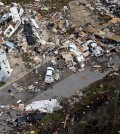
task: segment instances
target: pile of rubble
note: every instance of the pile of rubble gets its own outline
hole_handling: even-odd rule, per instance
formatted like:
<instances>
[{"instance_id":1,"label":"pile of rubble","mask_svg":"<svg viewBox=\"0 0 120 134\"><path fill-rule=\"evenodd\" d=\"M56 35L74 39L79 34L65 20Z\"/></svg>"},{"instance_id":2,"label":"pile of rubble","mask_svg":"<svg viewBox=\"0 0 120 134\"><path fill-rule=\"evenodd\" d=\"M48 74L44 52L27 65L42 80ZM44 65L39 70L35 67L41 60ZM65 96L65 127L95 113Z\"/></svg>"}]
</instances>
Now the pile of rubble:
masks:
<instances>
[{"instance_id":1,"label":"pile of rubble","mask_svg":"<svg viewBox=\"0 0 120 134\"><path fill-rule=\"evenodd\" d=\"M104 4L102 0L95 1L97 2L91 1L85 1L81 0L79 1L71 1L68 6L64 6L60 11L56 11L49 14L49 19L45 17L40 14L39 9L42 11L49 11L49 7L45 7L44 2L38 1L32 3L34 4L28 4L22 7L20 4L13 3L10 5L5 5L1 1L0 8L1 11L0 16L0 36L1 44L8 55L12 53L16 53L20 54L24 62L32 68L39 64L44 64L50 62L52 63L52 66L48 67L46 72L45 81L46 83L50 83L54 81L54 79L58 80L60 77L59 72L55 72L54 66L57 64L58 60L62 58L67 66L64 66L70 69L75 72L78 70L84 70L84 67L91 57L95 57L98 58L110 52L109 47L103 40L109 40L110 45L118 45L120 41L119 35L111 32L108 28L111 24L118 24L120 20L119 17L119 12L115 12L119 10L119 4L115 1L106 1ZM108 20L106 20L107 24L100 25L100 22L98 18L102 15L107 16ZM119 47L114 48L119 52ZM96 10L96 14L94 13Z\"/></svg>"},{"instance_id":2,"label":"pile of rubble","mask_svg":"<svg viewBox=\"0 0 120 134\"><path fill-rule=\"evenodd\" d=\"M8 111L13 110L17 112L19 114L13 116L13 112L7 112L6 122L9 127L16 127L20 129L21 129L26 126L32 124L33 124L43 119L46 114L49 113L53 113L54 111L61 110L63 108L60 104L60 102L56 99L49 99L51 100L47 100L35 101L30 104L23 104L21 100L17 101L14 105L0 105L0 109ZM0 116L3 116L1 115L6 113L3 112L2 113L1 111ZM5 124L4 125L5 127Z\"/></svg>"},{"instance_id":3,"label":"pile of rubble","mask_svg":"<svg viewBox=\"0 0 120 134\"><path fill-rule=\"evenodd\" d=\"M21 57L26 67L32 69L34 68L36 74L38 73L38 69L41 65L45 65L46 73L44 77L44 83L50 84L56 80L60 80L62 73L61 69L66 68L71 70L74 72L80 71L84 71L85 67L87 63L97 59L98 60L105 57L110 60L112 56L112 53L119 54L120 50L120 35L119 31L120 19L120 11L119 3L115 0L105 0L105 2L102 0L86 0L72 1L61 9L57 11L51 12L49 10L53 8L45 5L44 1L40 1L36 0L33 4L27 4L24 6L19 5L21 4L13 3L10 5L4 5L4 3L0 2L0 44L1 42L0 51L0 81L5 82L9 79L12 74L13 69L10 66L8 58L11 56L15 57L16 55ZM43 113L52 113L57 107L57 110L62 108L56 99L48 100L36 101L26 106L19 101L17 102L17 106L0 106L1 109L7 109L11 108L16 110L17 109L28 112L32 112L37 110ZM23 117L16 118L15 122L19 126L21 122L29 122L40 120L46 115L39 113L40 117L37 113L32 116L32 121L31 120L31 115L26 115ZM32 92L38 92L42 90L32 85L25 87L18 85L20 84L13 83L13 87L14 87L20 91L25 90ZM102 66L96 63L92 66L98 71L101 70ZM113 65L108 65L107 68L113 68L116 72L117 70ZM41 11L42 12L47 12L47 16L42 15ZM11 123L11 120L8 120L9 124ZM65 62L63 65L61 61ZM27 121L23 120L27 118Z\"/></svg>"}]
</instances>

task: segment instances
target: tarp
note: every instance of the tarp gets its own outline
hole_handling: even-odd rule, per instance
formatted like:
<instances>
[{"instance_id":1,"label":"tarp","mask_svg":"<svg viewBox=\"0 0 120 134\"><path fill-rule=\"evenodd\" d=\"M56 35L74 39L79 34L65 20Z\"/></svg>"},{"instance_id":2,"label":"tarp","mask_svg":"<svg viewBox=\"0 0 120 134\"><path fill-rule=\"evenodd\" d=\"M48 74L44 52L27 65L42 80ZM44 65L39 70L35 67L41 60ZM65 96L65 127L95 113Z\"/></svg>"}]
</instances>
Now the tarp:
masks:
<instances>
[{"instance_id":1,"label":"tarp","mask_svg":"<svg viewBox=\"0 0 120 134\"><path fill-rule=\"evenodd\" d=\"M12 43L8 41L9 42L5 42L5 46L6 45L11 48L15 47L14 46L14 43Z\"/></svg>"}]
</instances>

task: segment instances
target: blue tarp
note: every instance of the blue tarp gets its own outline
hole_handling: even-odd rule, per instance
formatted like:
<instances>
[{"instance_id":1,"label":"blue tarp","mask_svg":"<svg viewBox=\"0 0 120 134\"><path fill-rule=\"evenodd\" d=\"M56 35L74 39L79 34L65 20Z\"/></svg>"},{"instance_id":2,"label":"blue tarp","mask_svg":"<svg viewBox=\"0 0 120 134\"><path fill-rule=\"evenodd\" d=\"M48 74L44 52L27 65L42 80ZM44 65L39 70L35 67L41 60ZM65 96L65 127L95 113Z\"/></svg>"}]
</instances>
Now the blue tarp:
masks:
<instances>
[{"instance_id":1,"label":"blue tarp","mask_svg":"<svg viewBox=\"0 0 120 134\"><path fill-rule=\"evenodd\" d=\"M11 48L13 48L14 47L14 43L8 42L7 42L4 44Z\"/></svg>"}]
</instances>

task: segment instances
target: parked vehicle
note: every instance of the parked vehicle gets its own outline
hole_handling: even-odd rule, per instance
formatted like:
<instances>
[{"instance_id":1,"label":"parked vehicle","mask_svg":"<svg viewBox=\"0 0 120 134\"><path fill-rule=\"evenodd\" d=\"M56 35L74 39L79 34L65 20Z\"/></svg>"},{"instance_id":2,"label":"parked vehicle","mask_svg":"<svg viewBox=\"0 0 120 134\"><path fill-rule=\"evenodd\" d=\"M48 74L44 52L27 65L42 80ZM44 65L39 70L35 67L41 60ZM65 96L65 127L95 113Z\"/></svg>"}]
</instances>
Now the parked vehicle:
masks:
<instances>
[{"instance_id":1,"label":"parked vehicle","mask_svg":"<svg viewBox=\"0 0 120 134\"><path fill-rule=\"evenodd\" d=\"M52 67L47 67L47 72L46 73L44 82L47 83L52 83L54 80L53 76L54 72L54 68Z\"/></svg>"}]
</instances>

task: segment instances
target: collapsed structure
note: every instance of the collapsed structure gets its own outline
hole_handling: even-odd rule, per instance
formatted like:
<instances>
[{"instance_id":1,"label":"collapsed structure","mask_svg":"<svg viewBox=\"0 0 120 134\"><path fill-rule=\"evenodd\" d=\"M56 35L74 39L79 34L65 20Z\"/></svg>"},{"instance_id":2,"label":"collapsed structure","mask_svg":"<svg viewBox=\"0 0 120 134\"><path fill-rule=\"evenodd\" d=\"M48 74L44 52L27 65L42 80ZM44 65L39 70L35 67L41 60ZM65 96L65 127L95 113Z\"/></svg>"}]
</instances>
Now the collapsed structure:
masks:
<instances>
[{"instance_id":1,"label":"collapsed structure","mask_svg":"<svg viewBox=\"0 0 120 134\"><path fill-rule=\"evenodd\" d=\"M115 8L118 10L118 5L116 1L106 1L105 5L106 4L110 4L109 8L102 6L103 4L101 0L98 0L94 6L90 1L85 1L82 0L78 1L73 1L69 2L69 7L65 6L61 10L61 11L49 14L51 20L47 20L44 16L43 19L37 12L40 7L42 12L47 9L40 6L40 2L34 2L36 9L32 10L27 10L32 6L28 4L24 9L18 4L14 3L7 7L7 12L3 12L1 15L0 22L1 29L0 30L0 34L3 38L3 44L4 42L4 38L8 40L6 44L8 48L12 49L11 44L14 44L14 49L12 50L16 53L18 50L21 54L23 50L23 52L31 55L32 59L35 64L29 63L32 67L39 63L39 65L41 61L45 62L41 64L48 62L52 62L53 66L51 66L55 71L54 65L57 64L57 59L62 57L65 63L67 68L71 69L73 71L79 70L78 68L83 69L90 58L94 56L94 57L98 58L102 56L108 52L109 46L102 40L108 39L115 42L118 45L120 41L119 34L114 33L110 31L108 27L114 24L120 23L119 14L115 12ZM100 17L104 15L107 19L107 23L99 21ZM4 4L1 3L1 12L3 9ZM84 14L77 14L78 11ZM68 14L68 10L70 11L70 15ZM94 14L95 10L98 14ZM111 9L112 5L115 7ZM19 27L19 31L16 31L18 28ZM104 23L101 26L100 23ZM112 9L114 12L111 12ZM16 37L13 39L12 37ZM54 78L54 74L52 77ZM55 80L52 81L51 83Z\"/></svg>"},{"instance_id":2,"label":"collapsed structure","mask_svg":"<svg viewBox=\"0 0 120 134\"><path fill-rule=\"evenodd\" d=\"M107 65L107 61L111 61L112 53L120 53L120 33L118 29L120 25L120 11L119 3L117 3L117 0L91 0L93 1L86 0L72 1L67 5L58 11L54 10L54 6L48 5L42 1L37 0L31 4L26 4L23 9L20 4L14 3L8 6L4 5L4 3L0 2L0 45L2 46L0 50L0 81L5 82L10 78L12 70L10 66L14 69L13 66L9 65L9 58L13 57L14 59L19 56L22 60L22 63L25 65L27 72L29 69L34 70L32 77L33 76L37 77L37 81L35 78L33 81L28 79L28 85L24 86L24 84L19 85L18 83L14 82L12 86L19 91L25 90L29 92L39 92L47 89L50 87L52 90L52 82L60 80L60 78L64 78L65 73L68 72L71 74L78 71L83 71L90 64L92 69L96 71L100 71L105 67L100 64L103 60L108 68L112 68L116 71L118 70L112 65ZM56 99L52 99L50 100L46 100L34 101L26 105L21 102L23 100L17 101L16 105L8 106L1 105L1 108L10 108L16 110L25 111L25 115L23 114L18 117L16 117L15 124L18 128L22 121L23 125L27 122L31 123L36 122L42 120L46 113L51 113L62 108L58 100ZM12 93L10 94L11 90L7 90L12 97L12 98L16 99ZM89 79L85 75L82 79ZM22 74L23 71L21 67L20 73ZM10 124L14 123L12 122L10 117ZM40 69L40 74L38 73L39 67ZM18 63L16 66L18 69ZM15 76L15 80L16 82L16 74ZM40 67L42 65L42 70Z\"/></svg>"},{"instance_id":3,"label":"collapsed structure","mask_svg":"<svg viewBox=\"0 0 120 134\"><path fill-rule=\"evenodd\" d=\"M6 53L3 49L0 49L0 81L5 82L8 80L11 75L12 69L11 69L7 58Z\"/></svg>"},{"instance_id":4,"label":"collapsed structure","mask_svg":"<svg viewBox=\"0 0 120 134\"><path fill-rule=\"evenodd\" d=\"M23 8L18 9L20 10L18 13L17 5L16 4L12 4L10 9L10 13L9 17L11 17L12 22L13 20L13 25L9 25L7 28L4 32L5 36L9 38L10 37L11 37L13 33L17 30L21 23L21 20L20 15L21 17L24 11Z\"/></svg>"},{"instance_id":5,"label":"collapsed structure","mask_svg":"<svg viewBox=\"0 0 120 134\"><path fill-rule=\"evenodd\" d=\"M47 100L35 101L25 107L25 111L36 111L37 110L43 113L52 113L56 110L58 110L62 109L62 105L61 107L60 104L57 99L49 99L51 100Z\"/></svg>"}]
</instances>

